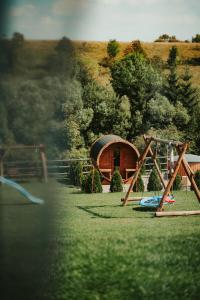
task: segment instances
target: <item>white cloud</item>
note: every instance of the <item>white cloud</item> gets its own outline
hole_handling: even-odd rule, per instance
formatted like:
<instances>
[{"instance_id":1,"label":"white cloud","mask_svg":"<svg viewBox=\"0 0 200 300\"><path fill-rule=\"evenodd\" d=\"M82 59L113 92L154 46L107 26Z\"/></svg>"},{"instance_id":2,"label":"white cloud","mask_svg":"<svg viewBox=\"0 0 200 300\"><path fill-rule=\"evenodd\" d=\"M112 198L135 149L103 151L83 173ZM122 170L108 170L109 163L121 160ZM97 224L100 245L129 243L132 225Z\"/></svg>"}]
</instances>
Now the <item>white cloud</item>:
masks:
<instances>
[{"instance_id":1,"label":"white cloud","mask_svg":"<svg viewBox=\"0 0 200 300\"><path fill-rule=\"evenodd\" d=\"M19 6L15 6L11 7L10 11L9 13L11 17L19 17L31 15L35 13L36 13L37 10L35 6L31 4L24 4L26 5Z\"/></svg>"}]
</instances>

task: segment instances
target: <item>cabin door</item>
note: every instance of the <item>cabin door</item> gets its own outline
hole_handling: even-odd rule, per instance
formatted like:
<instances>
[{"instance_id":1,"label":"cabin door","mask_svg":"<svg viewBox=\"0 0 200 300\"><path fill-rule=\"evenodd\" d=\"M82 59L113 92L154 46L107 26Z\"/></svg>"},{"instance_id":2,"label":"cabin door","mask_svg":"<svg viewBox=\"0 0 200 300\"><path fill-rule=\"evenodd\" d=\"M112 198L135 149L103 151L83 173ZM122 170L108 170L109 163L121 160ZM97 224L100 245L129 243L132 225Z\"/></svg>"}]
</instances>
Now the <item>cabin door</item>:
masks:
<instances>
[{"instance_id":1,"label":"cabin door","mask_svg":"<svg viewBox=\"0 0 200 300\"><path fill-rule=\"evenodd\" d=\"M120 151L120 147L117 147L113 149L113 170L118 169L120 170L120 158L121 154Z\"/></svg>"},{"instance_id":2,"label":"cabin door","mask_svg":"<svg viewBox=\"0 0 200 300\"><path fill-rule=\"evenodd\" d=\"M126 148L121 149L121 153L120 168L120 172L123 179L127 179L128 177L132 176L136 168L136 163L135 158L132 151L131 152L128 147Z\"/></svg>"}]
</instances>

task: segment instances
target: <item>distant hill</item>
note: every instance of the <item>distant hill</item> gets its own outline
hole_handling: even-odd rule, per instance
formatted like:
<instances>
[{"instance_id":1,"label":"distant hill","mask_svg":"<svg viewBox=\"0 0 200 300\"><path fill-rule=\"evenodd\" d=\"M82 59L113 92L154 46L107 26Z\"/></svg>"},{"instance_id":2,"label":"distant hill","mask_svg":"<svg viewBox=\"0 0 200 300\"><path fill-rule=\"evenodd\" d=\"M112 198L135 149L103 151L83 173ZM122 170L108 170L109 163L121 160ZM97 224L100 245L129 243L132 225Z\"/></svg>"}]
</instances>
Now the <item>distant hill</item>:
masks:
<instances>
[{"instance_id":1,"label":"distant hill","mask_svg":"<svg viewBox=\"0 0 200 300\"><path fill-rule=\"evenodd\" d=\"M178 68L179 73L182 73L187 63L189 63L189 67L190 71L193 76L193 84L197 86L200 85L200 43L181 43L183 42L176 43L155 42L151 43L141 43L146 53L149 58L156 56L160 58L166 63L168 57L169 51L172 46L176 46L179 52L179 56L181 60L181 63ZM76 51L78 56L81 60L87 67L93 76L103 84L108 84L110 76L109 74L109 70L99 65L99 62L106 56L106 52L107 42L79 41L75 41L74 43ZM54 49L58 41L54 40L46 41L48 40L28 40L26 42L26 46L29 50L33 51L36 55L37 59L36 63L39 65L44 63L47 57L54 52ZM118 58L122 57L125 49L130 43L126 42L120 42L120 52ZM164 72L168 72L165 69Z\"/></svg>"}]
</instances>

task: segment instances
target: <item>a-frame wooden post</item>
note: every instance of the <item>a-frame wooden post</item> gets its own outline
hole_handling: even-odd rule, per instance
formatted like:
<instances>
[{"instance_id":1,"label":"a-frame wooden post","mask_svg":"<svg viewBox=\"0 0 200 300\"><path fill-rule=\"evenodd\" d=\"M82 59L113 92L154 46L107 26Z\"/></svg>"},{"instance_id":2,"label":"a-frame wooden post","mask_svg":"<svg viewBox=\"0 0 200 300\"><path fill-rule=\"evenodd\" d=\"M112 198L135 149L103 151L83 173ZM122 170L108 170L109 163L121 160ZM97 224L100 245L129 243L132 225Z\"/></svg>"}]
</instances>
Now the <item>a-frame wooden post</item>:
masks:
<instances>
[{"instance_id":1,"label":"a-frame wooden post","mask_svg":"<svg viewBox=\"0 0 200 300\"><path fill-rule=\"evenodd\" d=\"M158 214L162 215L163 206L165 199L168 195L169 194L177 174L181 164L181 162L183 166L188 178L189 178L192 187L196 195L199 202L200 202L200 192L198 188L194 179L194 174L184 156L188 148L188 144L187 143L183 143L176 141L170 141L152 137L146 136L144 136L144 138L146 146L143 152L140 156L138 162L138 168L131 180L131 182L125 198L122 198L123 204L124 205L126 205L128 201L130 201L133 199L129 199L129 195L133 187L137 180L139 174L144 163L146 157L149 152L152 158L159 175L161 181L165 189L159 205L157 209ZM166 186L158 165L156 159L156 157L153 152L151 148L151 142L160 142L165 144L169 144L169 143L175 146L178 154L179 156L177 161L175 165L174 171L169 181L168 182L167 186ZM197 214L200 213L200 211L197 211ZM194 214L193 211L192 214Z\"/></svg>"},{"instance_id":2,"label":"a-frame wooden post","mask_svg":"<svg viewBox=\"0 0 200 300\"><path fill-rule=\"evenodd\" d=\"M165 199L168 195L169 194L172 187L173 183L175 179L181 164L183 161L184 156L188 147L188 144L186 143L182 145L176 145L177 152L179 153L179 157L176 163L173 174L172 175L163 194L162 198L159 205L157 209L158 212L162 211L163 207L163 204Z\"/></svg>"},{"instance_id":3,"label":"a-frame wooden post","mask_svg":"<svg viewBox=\"0 0 200 300\"><path fill-rule=\"evenodd\" d=\"M155 156L150 146L149 151L149 152L151 156L157 171L162 184L164 189L166 188L166 185L161 172ZM143 137L146 144L148 143L148 140L145 135Z\"/></svg>"},{"instance_id":4,"label":"a-frame wooden post","mask_svg":"<svg viewBox=\"0 0 200 300\"><path fill-rule=\"evenodd\" d=\"M186 173L187 177L188 177L191 183L191 185L194 191L199 202L200 202L200 192L198 188L194 178L194 174L189 165L186 159L184 158L186 157L183 157L182 164Z\"/></svg>"},{"instance_id":5,"label":"a-frame wooden post","mask_svg":"<svg viewBox=\"0 0 200 300\"><path fill-rule=\"evenodd\" d=\"M143 152L139 158L138 163L138 167L131 180L131 182L128 190L124 199L123 200L123 206L125 206L127 204L130 193L132 191L133 187L136 182L138 178L138 176L144 163L146 157L148 153L151 146L151 138L146 144L146 146Z\"/></svg>"}]
</instances>

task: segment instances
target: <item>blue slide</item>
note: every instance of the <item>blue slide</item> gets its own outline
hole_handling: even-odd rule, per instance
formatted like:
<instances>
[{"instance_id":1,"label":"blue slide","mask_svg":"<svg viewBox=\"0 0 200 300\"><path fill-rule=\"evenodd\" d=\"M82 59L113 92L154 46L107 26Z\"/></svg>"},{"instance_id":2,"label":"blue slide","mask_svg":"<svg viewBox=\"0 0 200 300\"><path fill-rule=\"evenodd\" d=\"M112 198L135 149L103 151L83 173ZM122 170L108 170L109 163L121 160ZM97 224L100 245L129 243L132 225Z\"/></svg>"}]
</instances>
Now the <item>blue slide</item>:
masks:
<instances>
[{"instance_id":1,"label":"blue slide","mask_svg":"<svg viewBox=\"0 0 200 300\"><path fill-rule=\"evenodd\" d=\"M43 200L38 198L34 196L25 189L20 185L14 181L9 179L7 179L4 177L0 176L0 182L7 185L12 187L16 189L17 190L31 202L37 204L43 204L44 202Z\"/></svg>"}]
</instances>

